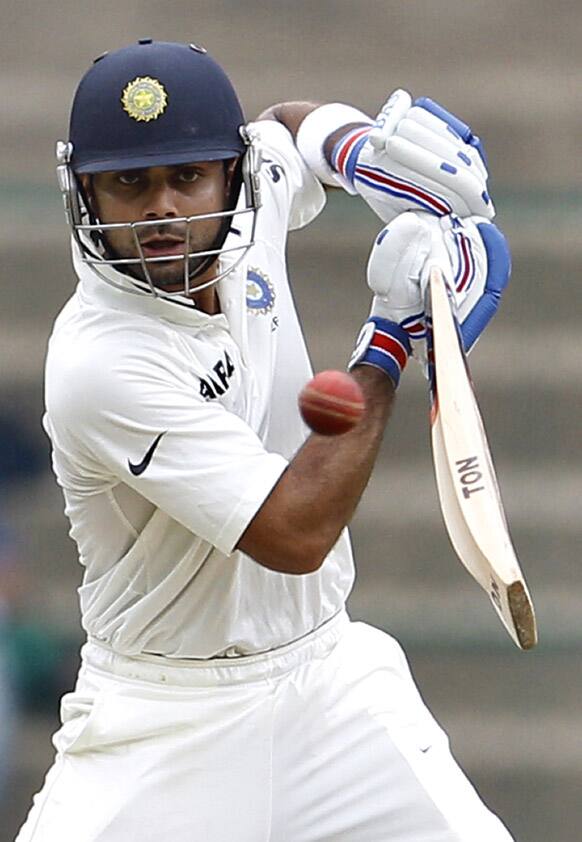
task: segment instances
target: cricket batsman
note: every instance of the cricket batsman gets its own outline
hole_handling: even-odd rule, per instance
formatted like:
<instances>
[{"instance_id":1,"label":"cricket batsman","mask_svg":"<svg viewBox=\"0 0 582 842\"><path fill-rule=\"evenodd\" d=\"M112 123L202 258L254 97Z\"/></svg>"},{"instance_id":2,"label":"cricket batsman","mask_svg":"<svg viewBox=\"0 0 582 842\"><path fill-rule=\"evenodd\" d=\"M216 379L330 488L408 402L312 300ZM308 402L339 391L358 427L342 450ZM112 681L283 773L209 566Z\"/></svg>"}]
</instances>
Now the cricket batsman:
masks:
<instances>
[{"instance_id":1,"label":"cricket batsman","mask_svg":"<svg viewBox=\"0 0 582 842\"><path fill-rule=\"evenodd\" d=\"M68 140L57 145L58 175L70 231L77 288L56 319L47 354L45 428L52 443L53 465L84 571L79 593L85 641L76 688L63 697L54 763L17 839L26 842L511 842L501 822L486 808L450 754L448 740L421 700L400 647L393 638L367 624L351 622L344 607L355 577L347 528L371 473L409 355L424 359L422 278L436 249L450 272L473 343L494 312L509 275L509 258L487 190L487 169L479 140L464 123L430 100L413 100L404 90L393 93L375 120L349 105L296 102L275 105L247 124L228 76L201 46L144 40L96 59L78 85L72 107ZM368 290L354 277L354 299L372 293L371 310L350 367L367 400L363 418L351 432L333 438L309 434L297 411L297 394L313 374L286 275L286 232L309 224L325 206L325 186L343 189L366 202L386 225L373 246L367 270ZM328 289L333 319L333 278Z\"/></svg>"}]
</instances>

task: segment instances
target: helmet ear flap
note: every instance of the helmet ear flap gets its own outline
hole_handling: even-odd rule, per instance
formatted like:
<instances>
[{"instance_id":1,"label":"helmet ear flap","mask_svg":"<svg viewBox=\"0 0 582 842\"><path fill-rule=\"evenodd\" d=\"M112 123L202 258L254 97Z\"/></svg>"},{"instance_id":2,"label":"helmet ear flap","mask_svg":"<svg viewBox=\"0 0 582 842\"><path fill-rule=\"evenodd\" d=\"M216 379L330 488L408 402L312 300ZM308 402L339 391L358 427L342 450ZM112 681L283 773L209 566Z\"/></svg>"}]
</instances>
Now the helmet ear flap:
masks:
<instances>
[{"instance_id":1,"label":"helmet ear flap","mask_svg":"<svg viewBox=\"0 0 582 842\"><path fill-rule=\"evenodd\" d=\"M244 186L246 203L248 207L254 207L258 210L261 205L260 183L259 172L261 165L261 160L262 156L255 143L255 137L250 134L246 126L241 126L239 131L247 147L245 154L240 158L241 172L241 180Z\"/></svg>"},{"instance_id":2,"label":"helmet ear flap","mask_svg":"<svg viewBox=\"0 0 582 842\"><path fill-rule=\"evenodd\" d=\"M56 146L57 168L57 178L64 205L66 218L74 237L82 252L88 249L90 243L81 241L80 227L88 220L90 224L96 224L98 220L92 208L90 197L81 178L74 172L70 164L72 152L72 144L58 141ZM92 255L99 258L99 252L105 248L100 233L96 230L89 232L88 237L95 248L96 254ZM88 176L89 182L93 176Z\"/></svg>"},{"instance_id":3,"label":"helmet ear flap","mask_svg":"<svg viewBox=\"0 0 582 842\"><path fill-rule=\"evenodd\" d=\"M90 225L97 225L99 221L95 208L95 198L93 190L93 175L88 174L84 176L74 176L77 184L77 191L82 201ZM89 232L89 236L97 250L106 253L106 245L103 233L96 229Z\"/></svg>"},{"instance_id":4,"label":"helmet ear flap","mask_svg":"<svg viewBox=\"0 0 582 842\"><path fill-rule=\"evenodd\" d=\"M72 152L72 144L61 141L58 141L56 147L57 168L56 169L59 188L62 196L66 217L69 224L73 229L75 225L81 224L82 218L82 212L80 207L77 180L71 168L70 163Z\"/></svg>"}]
</instances>

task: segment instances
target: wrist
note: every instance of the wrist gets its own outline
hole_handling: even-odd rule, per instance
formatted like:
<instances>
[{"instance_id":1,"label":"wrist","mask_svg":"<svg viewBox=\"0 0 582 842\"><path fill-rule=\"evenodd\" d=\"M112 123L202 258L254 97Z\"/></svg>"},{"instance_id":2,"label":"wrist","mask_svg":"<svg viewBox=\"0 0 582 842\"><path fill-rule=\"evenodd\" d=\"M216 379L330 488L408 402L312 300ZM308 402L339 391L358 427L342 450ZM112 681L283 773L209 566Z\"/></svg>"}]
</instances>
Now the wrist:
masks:
<instances>
[{"instance_id":1,"label":"wrist","mask_svg":"<svg viewBox=\"0 0 582 842\"><path fill-rule=\"evenodd\" d=\"M391 406L396 393L396 389L390 376L383 370L373 366L364 364L357 364L351 368L349 373L356 381L364 393L366 408L366 414L368 418L376 414L383 415L384 411Z\"/></svg>"},{"instance_id":2,"label":"wrist","mask_svg":"<svg viewBox=\"0 0 582 842\"><path fill-rule=\"evenodd\" d=\"M336 141L333 147L330 157L330 161L331 165L337 174L345 179L353 188L353 184L356 166L359 154L362 148L367 141L372 127L369 125L365 126L359 125L360 126L351 127L341 136Z\"/></svg>"},{"instance_id":3,"label":"wrist","mask_svg":"<svg viewBox=\"0 0 582 842\"><path fill-rule=\"evenodd\" d=\"M348 370L361 365L370 366L379 369L389 376L396 389L411 352L411 347L408 335L404 329L397 323L377 316L372 316L364 323L357 340L356 345L348 366Z\"/></svg>"},{"instance_id":4,"label":"wrist","mask_svg":"<svg viewBox=\"0 0 582 842\"><path fill-rule=\"evenodd\" d=\"M297 133L296 142L298 150L309 167L322 183L331 186L340 186L353 195L356 192L349 180L335 170L326 157L325 152L326 140L333 134L343 127L356 124L363 124L365 132L365 125L372 126L372 121L366 114L351 106L339 103L331 103L315 109L304 118Z\"/></svg>"}]
</instances>

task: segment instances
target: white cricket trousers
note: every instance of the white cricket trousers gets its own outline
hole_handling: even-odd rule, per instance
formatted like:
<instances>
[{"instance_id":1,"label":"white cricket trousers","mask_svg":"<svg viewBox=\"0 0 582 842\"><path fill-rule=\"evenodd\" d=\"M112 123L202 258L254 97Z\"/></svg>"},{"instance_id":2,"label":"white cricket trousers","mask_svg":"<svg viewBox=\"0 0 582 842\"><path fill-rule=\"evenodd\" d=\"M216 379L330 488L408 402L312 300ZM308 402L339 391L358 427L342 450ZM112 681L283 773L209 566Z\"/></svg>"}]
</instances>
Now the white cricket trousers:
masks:
<instances>
[{"instance_id":1,"label":"white cricket trousers","mask_svg":"<svg viewBox=\"0 0 582 842\"><path fill-rule=\"evenodd\" d=\"M481 801L450 754L447 738L421 700L398 642L382 632L361 623L351 623L343 612L306 638L265 655L206 662L124 657L94 643L86 644L76 689L62 700L62 727L54 737L57 756L16 842L511 842L511 836Z\"/></svg>"}]
</instances>

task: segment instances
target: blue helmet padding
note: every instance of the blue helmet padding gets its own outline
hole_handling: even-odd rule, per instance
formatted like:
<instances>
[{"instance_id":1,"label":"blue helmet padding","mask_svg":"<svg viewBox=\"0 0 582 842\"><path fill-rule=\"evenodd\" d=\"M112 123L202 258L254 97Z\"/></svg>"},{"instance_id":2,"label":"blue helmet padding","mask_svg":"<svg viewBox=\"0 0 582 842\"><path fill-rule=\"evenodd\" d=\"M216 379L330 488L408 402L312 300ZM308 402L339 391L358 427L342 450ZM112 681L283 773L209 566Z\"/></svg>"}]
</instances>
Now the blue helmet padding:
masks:
<instances>
[{"instance_id":1,"label":"blue helmet padding","mask_svg":"<svg viewBox=\"0 0 582 842\"><path fill-rule=\"evenodd\" d=\"M76 173L95 173L105 171L177 164L197 161L227 159L243 154L246 148L238 130L245 122L237 95L225 72L210 56L186 44L146 40L105 55L96 60L80 82L72 104L69 139L72 144L71 166ZM167 104L160 116L147 122L134 120L123 108L122 95L127 85L138 77L150 77L161 83L167 95Z\"/></svg>"},{"instance_id":2,"label":"blue helmet padding","mask_svg":"<svg viewBox=\"0 0 582 842\"><path fill-rule=\"evenodd\" d=\"M493 223L478 223L477 227L483 241L487 258L487 275L484 292L482 296L461 326L464 349L468 352L497 311L502 294L508 284L511 272L511 257L509 247L506 239L502 232Z\"/></svg>"}]
</instances>

